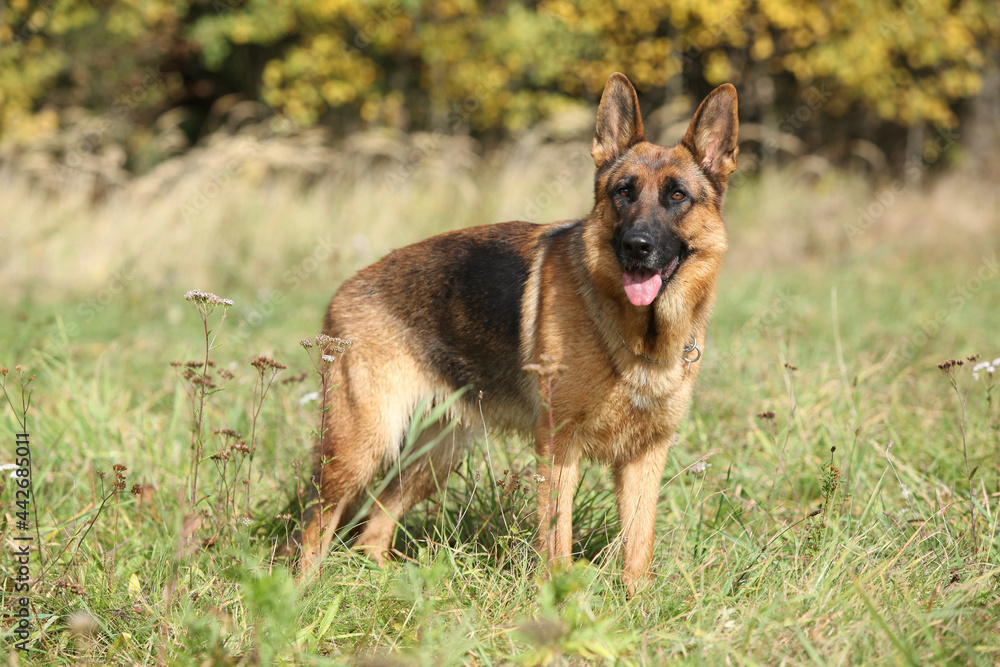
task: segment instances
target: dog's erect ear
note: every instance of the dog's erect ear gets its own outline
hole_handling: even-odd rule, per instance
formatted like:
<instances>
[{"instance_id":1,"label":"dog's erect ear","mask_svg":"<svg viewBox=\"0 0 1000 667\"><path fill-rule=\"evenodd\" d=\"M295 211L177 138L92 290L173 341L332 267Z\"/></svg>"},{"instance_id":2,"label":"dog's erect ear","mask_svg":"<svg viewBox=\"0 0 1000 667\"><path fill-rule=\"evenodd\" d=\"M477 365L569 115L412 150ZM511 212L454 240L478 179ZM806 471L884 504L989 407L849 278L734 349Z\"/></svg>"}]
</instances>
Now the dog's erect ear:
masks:
<instances>
[{"instance_id":1,"label":"dog's erect ear","mask_svg":"<svg viewBox=\"0 0 1000 667\"><path fill-rule=\"evenodd\" d=\"M645 140L644 130L635 89L626 77L620 73L614 73L609 79L604 90L598 111L595 137L592 146L592 155L598 169L622 154L633 145Z\"/></svg>"},{"instance_id":2,"label":"dog's erect ear","mask_svg":"<svg viewBox=\"0 0 1000 667\"><path fill-rule=\"evenodd\" d=\"M723 187L728 177L736 168L738 129L737 98L736 89L730 84L723 84L710 93L700 105L681 143L689 149L702 167L721 181Z\"/></svg>"}]
</instances>

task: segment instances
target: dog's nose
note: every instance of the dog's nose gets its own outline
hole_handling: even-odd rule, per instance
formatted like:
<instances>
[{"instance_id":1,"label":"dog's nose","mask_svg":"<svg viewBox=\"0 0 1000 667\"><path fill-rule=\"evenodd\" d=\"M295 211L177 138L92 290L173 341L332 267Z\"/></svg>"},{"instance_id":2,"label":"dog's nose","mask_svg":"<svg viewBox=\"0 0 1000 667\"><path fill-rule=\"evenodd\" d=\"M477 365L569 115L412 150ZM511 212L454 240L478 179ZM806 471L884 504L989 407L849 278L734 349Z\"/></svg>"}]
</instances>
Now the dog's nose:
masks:
<instances>
[{"instance_id":1,"label":"dog's nose","mask_svg":"<svg viewBox=\"0 0 1000 667\"><path fill-rule=\"evenodd\" d=\"M637 261L641 261L651 254L654 249L654 240L651 235L647 232L639 230L630 230L623 235L622 243L622 247L626 256L630 259Z\"/></svg>"}]
</instances>

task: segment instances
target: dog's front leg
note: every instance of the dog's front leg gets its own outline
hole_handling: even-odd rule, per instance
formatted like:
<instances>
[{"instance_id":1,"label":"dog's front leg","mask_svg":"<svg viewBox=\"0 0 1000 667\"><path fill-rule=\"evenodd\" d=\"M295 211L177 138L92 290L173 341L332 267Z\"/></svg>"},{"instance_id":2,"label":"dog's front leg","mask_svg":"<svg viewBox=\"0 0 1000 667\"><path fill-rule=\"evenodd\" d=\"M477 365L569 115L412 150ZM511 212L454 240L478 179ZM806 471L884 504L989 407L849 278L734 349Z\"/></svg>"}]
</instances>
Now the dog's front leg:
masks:
<instances>
[{"instance_id":1,"label":"dog's front leg","mask_svg":"<svg viewBox=\"0 0 1000 667\"><path fill-rule=\"evenodd\" d=\"M567 565L571 562L572 540L572 503L579 477L580 453L573 447L568 433L561 432L550 434L547 426L539 425L536 442L536 450L538 457L539 530L538 535L539 551L551 566Z\"/></svg>"},{"instance_id":2,"label":"dog's front leg","mask_svg":"<svg viewBox=\"0 0 1000 667\"><path fill-rule=\"evenodd\" d=\"M655 516L660 483L669 449L669 440L648 448L631 461L616 463L614 467L614 478L619 516L622 527L623 578L630 593L634 594L646 582L647 572L653 555Z\"/></svg>"}]
</instances>

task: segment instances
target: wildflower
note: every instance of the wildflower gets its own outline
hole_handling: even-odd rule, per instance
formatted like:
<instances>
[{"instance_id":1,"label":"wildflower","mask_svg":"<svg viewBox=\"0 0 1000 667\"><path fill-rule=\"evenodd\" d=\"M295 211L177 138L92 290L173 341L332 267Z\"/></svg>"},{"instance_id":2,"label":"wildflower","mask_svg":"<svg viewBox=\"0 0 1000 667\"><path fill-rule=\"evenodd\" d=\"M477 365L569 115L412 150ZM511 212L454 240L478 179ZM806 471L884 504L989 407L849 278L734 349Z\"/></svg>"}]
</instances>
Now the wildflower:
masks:
<instances>
[{"instance_id":1,"label":"wildflower","mask_svg":"<svg viewBox=\"0 0 1000 667\"><path fill-rule=\"evenodd\" d=\"M141 495L143 490L140 484L136 483L136 485L135 483L131 489L131 491L132 495L137 496Z\"/></svg>"},{"instance_id":2,"label":"wildflower","mask_svg":"<svg viewBox=\"0 0 1000 667\"><path fill-rule=\"evenodd\" d=\"M567 369L567 367L558 363L558 359L554 355L543 354L539 356L540 363L533 363L522 366L522 370L539 375L541 377L549 377L558 375Z\"/></svg>"},{"instance_id":3,"label":"wildflower","mask_svg":"<svg viewBox=\"0 0 1000 667\"><path fill-rule=\"evenodd\" d=\"M964 361L959 359L950 359L945 361L938 364L939 369L946 373L950 373L955 366L960 366L964 365Z\"/></svg>"},{"instance_id":4,"label":"wildflower","mask_svg":"<svg viewBox=\"0 0 1000 667\"><path fill-rule=\"evenodd\" d=\"M216 388L216 386L209 377L202 378L201 376L191 376L190 381L195 385L204 385L206 389L210 390Z\"/></svg>"},{"instance_id":5,"label":"wildflower","mask_svg":"<svg viewBox=\"0 0 1000 667\"><path fill-rule=\"evenodd\" d=\"M982 362L975 365L972 370L972 376L973 380L979 380L979 373L985 373L988 375L994 375L998 368L1000 368L1000 359L996 359L991 362L987 361Z\"/></svg>"},{"instance_id":6,"label":"wildflower","mask_svg":"<svg viewBox=\"0 0 1000 667\"><path fill-rule=\"evenodd\" d=\"M189 369L199 368L206 365L206 361L202 360L203 361L188 361L184 362L178 361L171 361L170 365L174 367L181 367ZM210 368L216 365L214 361L208 359L207 364Z\"/></svg>"},{"instance_id":7,"label":"wildflower","mask_svg":"<svg viewBox=\"0 0 1000 667\"><path fill-rule=\"evenodd\" d=\"M704 474L707 469L708 465L704 460L700 460L692 464L688 469L688 473L695 476L700 476Z\"/></svg>"},{"instance_id":8,"label":"wildflower","mask_svg":"<svg viewBox=\"0 0 1000 667\"><path fill-rule=\"evenodd\" d=\"M771 420L775 418L775 412L771 411L767 411L763 412L757 413L757 417L764 420Z\"/></svg>"},{"instance_id":9,"label":"wildflower","mask_svg":"<svg viewBox=\"0 0 1000 667\"><path fill-rule=\"evenodd\" d=\"M225 307L229 307L235 305L232 300L220 297L212 293L207 292L203 292L199 290L191 290L184 295L185 299L200 305L209 305L214 306L221 305Z\"/></svg>"},{"instance_id":10,"label":"wildflower","mask_svg":"<svg viewBox=\"0 0 1000 667\"><path fill-rule=\"evenodd\" d=\"M351 341L346 340L324 334L318 334L315 338L316 344L324 349L326 353L340 354L344 353L352 345Z\"/></svg>"},{"instance_id":11,"label":"wildflower","mask_svg":"<svg viewBox=\"0 0 1000 667\"><path fill-rule=\"evenodd\" d=\"M335 356L331 355L322 355L322 360L327 363L331 364L336 362L336 360Z\"/></svg>"},{"instance_id":12,"label":"wildflower","mask_svg":"<svg viewBox=\"0 0 1000 667\"><path fill-rule=\"evenodd\" d=\"M237 443L229 445L229 448L234 451L237 451L244 454L249 454L250 450L246 444L246 440L241 440Z\"/></svg>"},{"instance_id":13,"label":"wildflower","mask_svg":"<svg viewBox=\"0 0 1000 667\"><path fill-rule=\"evenodd\" d=\"M545 477L537 474L533 476L536 482L538 483L542 483L546 481Z\"/></svg>"},{"instance_id":14,"label":"wildflower","mask_svg":"<svg viewBox=\"0 0 1000 667\"><path fill-rule=\"evenodd\" d=\"M281 370L288 367L284 364L280 363L269 357L261 355L254 358L250 363L262 373L269 369L274 369Z\"/></svg>"},{"instance_id":15,"label":"wildflower","mask_svg":"<svg viewBox=\"0 0 1000 667\"><path fill-rule=\"evenodd\" d=\"M312 347L313 347L313 342L309 339L302 339L301 341L300 339L300 344L303 348L308 349Z\"/></svg>"}]
</instances>

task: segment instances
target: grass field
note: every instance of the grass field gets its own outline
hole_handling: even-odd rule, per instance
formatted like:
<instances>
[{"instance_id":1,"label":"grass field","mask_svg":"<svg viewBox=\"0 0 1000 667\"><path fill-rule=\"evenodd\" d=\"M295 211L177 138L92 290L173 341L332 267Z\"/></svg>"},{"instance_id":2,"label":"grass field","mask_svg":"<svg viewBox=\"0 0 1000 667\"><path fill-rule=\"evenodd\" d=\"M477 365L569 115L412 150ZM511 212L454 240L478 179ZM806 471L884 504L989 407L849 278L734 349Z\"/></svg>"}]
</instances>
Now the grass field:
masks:
<instances>
[{"instance_id":1,"label":"grass field","mask_svg":"<svg viewBox=\"0 0 1000 667\"><path fill-rule=\"evenodd\" d=\"M627 599L616 570L617 519L607 471L586 465L575 511L579 557L572 570L545 580L531 548L534 504L530 445L495 435L476 445L440 497L410 514L395 543L405 556L382 571L346 548L333 552L318 580L299 587L284 565L270 565L271 549L296 520L319 410L307 397L319 387L312 360L298 342L319 332L323 308L339 282L392 247L467 224L521 217L542 221L586 214L592 198L586 146L568 145L473 159L455 147L437 147L444 159L355 166L303 193L299 183L265 175L251 164L207 192L213 167L189 163L185 181L143 181L94 205L70 193L47 195L5 172L0 349L7 395L20 406L20 364L33 392L27 414L36 507L20 530L15 478L3 476L3 634L8 660L22 664L608 664L999 664L1000 656L1000 372L972 377L971 361L942 372L937 363L978 353L987 361L1000 356L1000 194L962 173L909 184L899 192L831 172L806 185L790 170L769 170L734 187L726 204L731 246L693 404L663 478L652 584L636 599ZM197 506L188 500L199 394L172 362L205 359L205 333L196 308L182 296L195 288L235 300L220 327L221 309L212 314L214 379L221 389L205 401ZM18 601L15 537L32 536L29 651L15 651ZM1 464L12 463L18 412L5 408ZM259 395L272 373L249 364L259 354L285 364L261 403Z\"/></svg>"}]
</instances>

